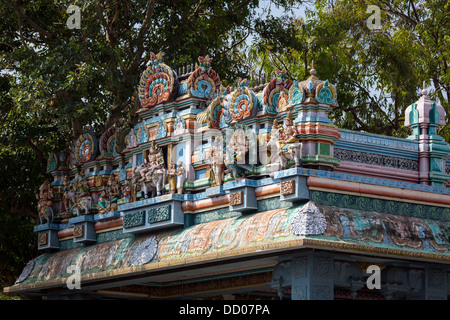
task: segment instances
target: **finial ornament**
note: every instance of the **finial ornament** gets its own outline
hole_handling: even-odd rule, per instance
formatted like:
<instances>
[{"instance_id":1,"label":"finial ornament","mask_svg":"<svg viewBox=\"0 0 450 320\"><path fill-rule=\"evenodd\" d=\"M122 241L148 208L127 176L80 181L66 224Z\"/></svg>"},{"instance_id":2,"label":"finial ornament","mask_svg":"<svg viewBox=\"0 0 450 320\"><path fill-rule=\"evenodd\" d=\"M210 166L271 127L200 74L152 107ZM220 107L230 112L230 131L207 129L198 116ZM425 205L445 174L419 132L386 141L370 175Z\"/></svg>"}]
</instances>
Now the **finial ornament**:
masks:
<instances>
[{"instance_id":1,"label":"finial ornament","mask_svg":"<svg viewBox=\"0 0 450 320\"><path fill-rule=\"evenodd\" d=\"M317 72L316 71L314 68L314 60L312 60L311 68L310 70L310 74L311 76L315 76Z\"/></svg>"},{"instance_id":2,"label":"finial ornament","mask_svg":"<svg viewBox=\"0 0 450 320\"><path fill-rule=\"evenodd\" d=\"M424 80L423 83L422 95L425 96L427 95L426 84L426 83Z\"/></svg>"}]
</instances>

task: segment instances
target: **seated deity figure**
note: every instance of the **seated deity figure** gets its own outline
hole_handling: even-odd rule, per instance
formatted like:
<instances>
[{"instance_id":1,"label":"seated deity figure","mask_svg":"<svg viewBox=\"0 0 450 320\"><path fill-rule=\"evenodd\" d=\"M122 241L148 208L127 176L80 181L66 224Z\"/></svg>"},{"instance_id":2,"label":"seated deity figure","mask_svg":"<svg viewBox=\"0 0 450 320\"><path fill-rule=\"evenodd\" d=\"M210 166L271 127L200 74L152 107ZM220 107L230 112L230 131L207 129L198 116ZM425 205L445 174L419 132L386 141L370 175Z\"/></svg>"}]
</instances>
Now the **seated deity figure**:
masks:
<instances>
[{"instance_id":1,"label":"seated deity figure","mask_svg":"<svg viewBox=\"0 0 450 320\"><path fill-rule=\"evenodd\" d=\"M111 211L116 210L118 205L117 202L119 198L120 190L119 184L116 181L114 173L111 173L109 177L107 185L104 188L100 196L98 203L99 206L98 211L99 213L103 213Z\"/></svg>"},{"instance_id":2,"label":"seated deity figure","mask_svg":"<svg viewBox=\"0 0 450 320\"><path fill-rule=\"evenodd\" d=\"M294 124L293 123L291 111L289 110L283 123L284 124L283 135L284 135L283 139L283 143L285 144L298 142L299 141L296 136L298 135L297 130Z\"/></svg>"},{"instance_id":3,"label":"seated deity figure","mask_svg":"<svg viewBox=\"0 0 450 320\"><path fill-rule=\"evenodd\" d=\"M155 143L153 140L149 148L149 151L147 159L144 159L144 164L140 170L139 173L141 177L141 182L146 180L146 174L151 173L155 170L163 168L163 165L160 160L161 156L161 151L157 146L156 148Z\"/></svg>"},{"instance_id":4,"label":"seated deity figure","mask_svg":"<svg viewBox=\"0 0 450 320\"><path fill-rule=\"evenodd\" d=\"M74 188L76 192L77 196L77 198L80 198L90 196L90 189L85 177L85 169L82 169L78 175L78 176L74 183Z\"/></svg>"}]
</instances>

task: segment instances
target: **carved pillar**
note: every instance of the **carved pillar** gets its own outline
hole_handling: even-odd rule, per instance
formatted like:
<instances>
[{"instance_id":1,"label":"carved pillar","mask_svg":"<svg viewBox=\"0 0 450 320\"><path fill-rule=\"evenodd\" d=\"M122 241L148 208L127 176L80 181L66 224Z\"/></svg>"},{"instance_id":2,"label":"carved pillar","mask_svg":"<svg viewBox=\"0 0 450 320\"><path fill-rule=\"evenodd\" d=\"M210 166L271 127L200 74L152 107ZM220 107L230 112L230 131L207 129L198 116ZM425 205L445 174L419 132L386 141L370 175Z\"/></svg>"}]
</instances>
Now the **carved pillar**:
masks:
<instances>
[{"instance_id":1,"label":"carved pillar","mask_svg":"<svg viewBox=\"0 0 450 320\"><path fill-rule=\"evenodd\" d=\"M429 265L425 267L425 300L447 300L448 291L447 293L448 280L447 269L444 267L436 265Z\"/></svg>"},{"instance_id":2,"label":"carved pillar","mask_svg":"<svg viewBox=\"0 0 450 320\"><path fill-rule=\"evenodd\" d=\"M309 252L293 259L292 258L291 281L291 296L292 300L334 300L334 260L332 256L328 254L313 252Z\"/></svg>"},{"instance_id":3,"label":"carved pillar","mask_svg":"<svg viewBox=\"0 0 450 320\"><path fill-rule=\"evenodd\" d=\"M419 183L422 184L429 185L429 176L430 168L429 155L428 132L428 128L426 124L421 124L420 129L421 133L419 137Z\"/></svg>"}]
</instances>

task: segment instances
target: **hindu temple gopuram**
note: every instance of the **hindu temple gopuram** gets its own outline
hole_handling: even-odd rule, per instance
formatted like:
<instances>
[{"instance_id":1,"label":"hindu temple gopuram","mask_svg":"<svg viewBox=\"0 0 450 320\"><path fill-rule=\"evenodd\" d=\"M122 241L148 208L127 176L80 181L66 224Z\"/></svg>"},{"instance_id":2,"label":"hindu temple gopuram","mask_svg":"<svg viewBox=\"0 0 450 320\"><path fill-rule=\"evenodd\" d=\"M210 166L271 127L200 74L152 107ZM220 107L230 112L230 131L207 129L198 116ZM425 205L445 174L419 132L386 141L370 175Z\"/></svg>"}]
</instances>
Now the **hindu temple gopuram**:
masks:
<instances>
[{"instance_id":1,"label":"hindu temple gopuram","mask_svg":"<svg viewBox=\"0 0 450 320\"><path fill-rule=\"evenodd\" d=\"M152 54L149 66L141 76L137 96L139 122L131 128L120 119L104 132L96 132L88 126L68 149L50 155L47 170L54 179L45 182L38 191L40 222L34 229L41 254L28 263L14 285L4 289L8 293L53 299L248 299L337 300L341 299L374 300L404 299L447 300L450 294L450 146L438 133L438 128L446 123L444 108L428 97L425 88L419 100L406 109L405 125L411 128L410 137L403 139L338 128L329 117L329 112L337 105L338 89L327 80L320 80L320 67L312 65L308 79L289 79L286 70L277 70L276 75L259 82L240 79L235 87L223 87L211 57L200 57L196 66L175 70L163 62L162 54Z\"/></svg>"}]
</instances>

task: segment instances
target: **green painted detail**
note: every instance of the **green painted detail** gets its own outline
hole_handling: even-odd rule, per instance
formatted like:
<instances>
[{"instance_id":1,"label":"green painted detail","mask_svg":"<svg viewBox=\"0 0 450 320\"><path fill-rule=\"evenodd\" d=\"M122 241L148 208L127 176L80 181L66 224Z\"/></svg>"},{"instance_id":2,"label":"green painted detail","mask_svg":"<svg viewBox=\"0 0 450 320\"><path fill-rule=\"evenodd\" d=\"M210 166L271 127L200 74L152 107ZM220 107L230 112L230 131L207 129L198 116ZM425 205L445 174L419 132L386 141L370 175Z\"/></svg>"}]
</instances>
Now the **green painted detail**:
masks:
<instances>
[{"instance_id":1,"label":"green painted detail","mask_svg":"<svg viewBox=\"0 0 450 320\"><path fill-rule=\"evenodd\" d=\"M302 156L302 159L303 163L320 163L331 164L335 166L337 166L340 164L340 160L336 158L330 156L324 155L305 155L307 156Z\"/></svg>"},{"instance_id":2,"label":"green painted detail","mask_svg":"<svg viewBox=\"0 0 450 320\"><path fill-rule=\"evenodd\" d=\"M337 139L334 137L326 136L322 135L308 134L310 135L304 134L300 134L296 136L298 137L297 138L301 140L302 142L309 141L317 140L318 139L326 141L330 141L330 143L335 143Z\"/></svg>"},{"instance_id":3,"label":"green painted detail","mask_svg":"<svg viewBox=\"0 0 450 320\"><path fill-rule=\"evenodd\" d=\"M209 178L203 178L205 179L201 179L193 181L186 181L184 185L185 188L192 189L199 188L203 187L210 186L210 183Z\"/></svg>"},{"instance_id":4,"label":"green painted detail","mask_svg":"<svg viewBox=\"0 0 450 320\"><path fill-rule=\"evenodd\" d=\"M417 109L417 105L416 104L412 104L411 111L409 115L409 120L411 125L414 124L418 124L419 122L419 114Z\"/></svg>"},{"instance_id":5,"label":"green painted detail","mask_svg":"<svg viewBox=\"0 0 450 320\"><path fill-rule=\"evenodd\" d=\"M125 213L123 217L123 228L129 228L144 225L145 223L145 210L141 210L143 211L138 211L129 213Z\"/></svg>"},{"instance_id":6,"label":"green painted detail","mask_svg":"<svg viewBox=\"0 0 450 320\"><path fill-rule=\"evenodd\" d=\"M165 205L160 207L152 208L148 209L147 213L148 215L148 221L150 224L155 223L166 221L171 219L171 205Z\"/></svg>"},{"instance_id":7,"label":"green painted detail","mask_svg":"<svg viewBox=\"0 0 450 320\"><path fill-rule=\"evenodd\" d=\"M222 208L210 211L198 213L196 214L190 214L191 217L192 215L191 221L191 225L194 225L208 222L218 220L236 217L242 215L241 212L234 211L230 211L228 207L228 205L226 208Z\"/></svg>"},{"instance_id":8,"label":"green painted detail","mask_svg":"<svg viewBox=\"0 0 450 320\"><path fill-rule=\"evenodd\" d=\"M66 240L63 240L59 242L60 247L59 248L60 251L63 251L78 248L84 247L86 245L83 243L77 243L72 240L74 239L70 239Z\"/></svg>"},{"instance_id":9,"label":"green painted detail","mask_svg":"<svg viewBox=\"0 0 450 320\"><path fill-rule=\"evenodd\" d=\"M325 155L330 156L331 150L331 146L329 144L323 143L317 143L315 146L316 150L316 154L321 155Z\"/></svg>"},{"instance_id":10,"label":"green painted detail","mask_svg":"<svg viewBox=\"0 0 450 320\"><path fill-rule=\"evenodd\" d=\"M424 218L443 221L450 221L450 208L441 207L418 204L397 201L364 197L359 196L325 192L310 190L311 200L318 204L367 211L373 211L398 215L415 217L416 218Z\"/></svg>"},{"instance_id":11,"label":"green painted detail","mask_svg":"<svg viewBox=\"0 0 450 320\"><path fill-rule=\"evenodd\" d=\"M130 233L123 233L123 229L117 229L119 230L115 230L106 232L97 233L97 243L102 243L110 241L123 239L128 238L134 238L134 235Z\"/></svg>"},{"instance_id":12,"label":"green painted detail","mask_svg":"<svg viewBox=\"0 0 450 320\"><path fill-rule=\"evenodd\" d=\"M433 102L432 107L429 112L429 118L430 124L439 125L440 123L440 117L439 112L438 112L436 107L437 107L435 102L434 104Z\"/></svg>"},{"instance_id":13,"label":"green painted detail","mask_svg":"<svg viewBox=\"0 0 450 320\"><path fill-rule=\"evenodd\" d=\"M279 196L275 196L277 197L274 197L257 201L257 210L258 212L262 212L276 209L281 208L289 207L292 206L292 203L285 201L281 201Z\"/></svg>"}]
</instances>

